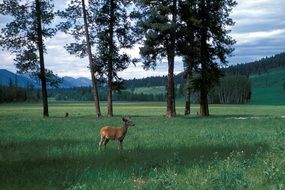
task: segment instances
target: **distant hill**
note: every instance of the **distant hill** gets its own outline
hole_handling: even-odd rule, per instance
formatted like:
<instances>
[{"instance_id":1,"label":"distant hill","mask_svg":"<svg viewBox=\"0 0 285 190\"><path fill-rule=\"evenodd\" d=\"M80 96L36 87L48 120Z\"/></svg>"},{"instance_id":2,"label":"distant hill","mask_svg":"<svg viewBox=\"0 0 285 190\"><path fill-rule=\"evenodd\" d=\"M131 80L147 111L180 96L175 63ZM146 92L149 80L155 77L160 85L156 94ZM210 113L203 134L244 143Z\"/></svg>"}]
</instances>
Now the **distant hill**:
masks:
<instances>
[{"instance_id":1,"label":"distant hill","mask_svg":"<svg viewBox=\"0 0 285 190\"><path fill-rule=\"evenodd\" d=\"M273 69L281 67L285 67L285 52L284 52L277 54L270 57L266 57L256 61L243 64L240 64L234 65L224 69L225 73L232 75L244 75L248 76L256 74L260 74L268 72Z\"/></svg>"},{"instance_id":2,"label":"distant hill","mask_svg":"<svg viewBox=\"0 0 285 190\"><path fill-rule=\"evenodd\" d=\"M251 82L252 88L252 94L250 103L255 104L273 104L277 105L280 104L285 105L285 91L284 87L285 79L285 52L281 53L277 54L270 57L266 57L256 61L227 67L228 68L223 69L226 75L244 75L249 77ZM141 92L150 94L151 93L155 94L160 93L165 93L165 86L167 79L165 75L161 77L149 77L141 79L134 79L125 81L126 86L134 92ZM184 84L183 73L174 76L175 84Z\"/></svg>"},{"instance_id":3,"label":"distant hill","mask_svg":"<svg viewBox=\"0 0 285 190\"><path fill-rule=\"evenodd\" d=\"M84 87L91 86L92 84L91 80L87 78L81 77L76 79L74 78L65 76L65 77L62 78L63 80L61 84L60 83L60 87L65 88L80 87Z\"/></svg>"},{"instance_id":4,"label":"distant hill","mask_svg":"<svg viewBox=\"0 0 285 190\"><path fill-rule=\"evenodd\" d=\"M242 64L233 65L223 69L224 73L230 75L244 75L249 76L257 74L260 74L268 72L273 69L281 67L285 67L285 52L284 52L277 54L270 57L266 57L256 61ZM148 77L140 79L132 79L124 81L126 87L131 88L145 87L160 86L165 86L165 85L167 81L167 77L165 76L158 76L154 77ZM175 83L177 84L184 83L183 78L183 73L174 76Z\"/></svg>"},{"instance_id":5,"label":"distant hill","mask_svg":"<svg viewBox=\"0 0 285 190\"><path fill-rule=\"evenodd\" d=\"M16 74L4 69L0 69L0 84L5 86L9 86L10 82L11 83L20 87L25 87L33 85L34 87L35 82L29 78L21 75Z\"/></svg>"},{"instance_id":6,"label":"distant hill","mask_svg":"<svg viewBox=\"0 0 285 190\"><path fill-rule=\"evenodd\" d=\"M30 77L29 74L25 74L19 75L4 69L0 69L0 84L5 86L9 86L10 83L19 87L35 86L33 87L38 88L40 87L40 82ZM92 85L92 81L87 78L81 77L76 79L71 77L63 77L62 83L60 85L61 88L65 88L82 87L87 87Z\"/></svg>"},{"instance_id":7,"label":"distant hill","mask_svg":"<svg viewBox=\"0 0 285 190\"><path fill-rule=\"evenodd\" d=\"M285 91L284 87L285 79L285 67L280 67L273 69L269 70L266 72L258 74L251 75L250 77L252 88L252 97L250 103L255 104L262 104L281 105L285 105Z\"/></svg>"}]
</instances>

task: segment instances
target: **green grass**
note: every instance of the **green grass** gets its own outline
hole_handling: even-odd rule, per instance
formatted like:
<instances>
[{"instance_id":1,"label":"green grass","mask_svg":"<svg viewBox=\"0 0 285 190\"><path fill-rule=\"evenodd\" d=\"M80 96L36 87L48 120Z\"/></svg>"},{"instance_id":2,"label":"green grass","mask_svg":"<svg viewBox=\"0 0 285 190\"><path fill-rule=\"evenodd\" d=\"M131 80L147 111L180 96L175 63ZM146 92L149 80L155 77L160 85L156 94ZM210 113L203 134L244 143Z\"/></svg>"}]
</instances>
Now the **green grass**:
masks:
<instances>
[{"instance_id":1,"label":"green grass","mask_svg":"<svg viewBox=\"0 0 285 190\"><path fill-rule=\"evenodd\" d=\"M152 86L150 87L139 87L134 89L134 93L139 94L143 93L144 94L155 94L153 95L161 94L165 94L166 92L165 86Z\"/></svg>"},{"instance_id":2,"label":"green grass","mask_svg":"<svg viewBox=\"0 0 285 190\"><path fill-rule=\"evenodd\" d=\"M211 116L207 118L201 118L194 115L190 117L182 117L183 105L178 105L177 110L178 116L170 120L164 119L165 109L165 103L115 103L114 107L115 117L111 118L104 116L99 119L95 118L93 103L57 103L53 102L50 106L50 118L44 120L41 116L42 109L40 104L12 104L0 105L0 189L70 189L74 190L85 189L147 189L269 189L285 189L285 117L285 106L241 105L210 105ZM105 125L122 126L121 117L124 115L130 115L136 125L129 130L124 142L124 152L119 152L114 141L109 143L106 150L101 152L96 149L99 141L99 129ZM198 112L198 105L193 105L193 113ZM102 104L102 112L106 114L105 104ZM65 112L69 112L70 117L64 118Z\"/></svg>"}]
</instances>

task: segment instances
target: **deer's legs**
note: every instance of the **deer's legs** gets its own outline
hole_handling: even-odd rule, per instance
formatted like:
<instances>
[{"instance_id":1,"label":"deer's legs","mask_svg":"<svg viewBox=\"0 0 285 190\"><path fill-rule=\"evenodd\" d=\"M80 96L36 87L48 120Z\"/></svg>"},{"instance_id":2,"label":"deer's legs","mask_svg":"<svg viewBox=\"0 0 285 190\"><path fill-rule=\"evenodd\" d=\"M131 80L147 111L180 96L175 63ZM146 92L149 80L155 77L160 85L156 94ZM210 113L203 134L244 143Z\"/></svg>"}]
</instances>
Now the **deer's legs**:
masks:
<instances>
[{"instance_id":1,"label":"deer's legs","mask_svg":"<svg viewBox=\"0 0 285 190\"><path fill-rule=\"evenodd\" d=\"M108 144L109 139L105 138L107 137L101 136L101 138L99 144L99 150L103 144L104 146L105 149L107 142Z\"/></svg>"},{"instance_id":2,"label":"deer's legs","mask_svg":"<svg viewBox=\"0 0 285 190\"><path fill-rule=\"evenodd\" d=\"M118 144L118 148L119 150L123 150L122 141L118 140L116 140L117 144Z\"/></svg>"},{"instance_id":3,"label":"deer's legs","mask_svg":"<svg viewBox=\"0 0 285 190\"><path fill-rule=\"evenodd\" d=\"M105 138L104 143L103 141L104 147L106 147L106 146L109 141L109 139Z\"/></svg>"},{"instance_id":4,"label":"deer's legs","mask_svg":"<svg viewBox=\"0 0 285 190\"><path fill-rule=\"evenodd\" d=\"M103 145L104 137L102 135L101 138L99 142L99 146L98 149L100 150L102 143Z\"/></svg>"}]
</instances>

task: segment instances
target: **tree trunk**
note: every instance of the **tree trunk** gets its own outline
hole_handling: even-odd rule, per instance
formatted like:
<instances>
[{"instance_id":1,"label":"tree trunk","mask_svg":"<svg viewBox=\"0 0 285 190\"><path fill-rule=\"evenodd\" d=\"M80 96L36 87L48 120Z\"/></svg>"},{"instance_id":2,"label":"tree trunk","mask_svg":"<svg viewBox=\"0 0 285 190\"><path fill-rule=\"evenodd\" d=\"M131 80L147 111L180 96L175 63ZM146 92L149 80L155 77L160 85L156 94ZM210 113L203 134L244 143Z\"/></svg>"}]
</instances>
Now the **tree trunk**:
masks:
<instances>
[{"instance_id":1,"label":"tree trunk","mask_svg":"<svg viewBox=\"0 0 285 190\"><path fill-rule=\"evenodd\" d=\"M112 98L112 94L113 86L112 88L113 82L113 63L114 43L113 45L114 27L115 18L114 11L115 7L114 0L110 0L110 18L109 37L109 53L108 68L108 72L107 76L108 80L107 101L108 111L108 117L112 117L113 115L113 109Z\"/></svg>"},{"instance_id":2,"label":"tree trunk","mask_svg":"<svg viewBox=\"0 0 285 190\"><path fill-rule=\"evenodd\" d=\"M186 92L185 103L185 110L184 115L186 116L191 114L191 102L190 104L191 98L191 92L189 88L186 88Z\"/></svg>"},{"instance_id":3,"label":"tree trunk","mask_svg":"<svg viewBox=\"0 0 285 190\"><path fill-rule=\"evenodd\" d=\"M200 94L200 115L203 116L209 116L208 100L207 97L208 97L208 93L206 89L201 89Z\"/></svg>"},{"instance_id":4,"label":"tree trunk","mask_svg":"<svg viewBox=\"0 0 285 190\"><path fill-rule=\"evenodd\" d=\"M207 98L208 94L207 85L207 74L208 64L209 58L207 48L207 32L206 23L205 4L205 0L202 0L201 3L201 15L202 21L201 26L201 46L200 50L201 66L201 82L202 80L200 87L200 115L203 116L209 116L208 102Z\"/></svg>"},{"instance_id":5,"label":"tree trunk","mask_svg":"<svg viewBox=\"0 0 285 190\"><path fill-rule=\"evenodd\" d=\"M172 21L172 22L174 25L170 35L170 43L168 49L167 55L168 59L168 74L167 93L167 107L166 116L167 118L171 118L175 116L176 115L175 102L174 80L174 66L176 39L176 32L177 12L177 0L173 0Z\"/></svg>"},{"instance_id":6,"label":"tree trunk","mask_svg":"<svg viewBox=\"0 0 285 190\"><path fill-rule=\"evenodd\" d=\"M100 117L101 115L99 100L98 90L96 76L95 77L96 71L94 71L94 65L92 57L91 45L90 42L88 26L87 19L87 15L85 7L85 1L83 0L82 1L83 17L84 21L84 25L85 31L86 41L88 56L89 64L91 75L93 90L93 94L95 106L96 112L96 117Z\"/></svg>"},{"instance_id":7,"label":"tree trunk","mask_svg":"<svg viewBox=\"0 0 285 190\"><path fill-rule=\"evenodd\" d=\"M107 64L109 65L108 72L108 84L107 97L107 101L108 117L112 117L113 115L112 97L112 70L110 68L110 63Z\"/></svg>"},{"instance_id":8,"label":"tree trunk","mask_svg":"<svg viewBox=\"0 0 285 190\"><path fill-rule=\"evenodd\" d=\"M167 111L166 116L167 118L171 118L175 115L174 112L174 106L175 102L174 95L174 73L174 55L169 55L168 62L168 70L167 93Z\"/></svg>"},{"instance_id":9,"label":"tree trunk","mask_svg":"<svg viewBox=\"0 0 285 190\"><path fill-rule=\"evenodd\" d=\"M38 40L37 38L39 54L40 64L40 77L42 88L42 93L43 111L43 117L49 117L48 106L47 87L45 70L44 57L44 51L43 42L42 31L41 14L40 1L38 0L35 1L36 5L36 16L37 30L37 34Z\"/></svg>"},{"instance_id":10,"label":"tree trunk","mask_svg":"<svg viewBox=\"0 0 285 190\"><path fill-rule=\"evenodd\" d=\"M190 55L189 57L188 55L188 61L189 61L186 66L186 86L185 91L186 89L185 102L185 110L184 115L186 116L191 114L191 90L190 86L192 77L192 64L193 60Z\"/></svg>"},{"instance_id":11,"label":"tree trunk","mask_svg":"<svg viewBox=\"0 0 285 190\"><path fill-rule=\"evenodd\" d=\"M185 110L184 115L186 116L191 114L191 92L190 87L191 73L188 72L193 72L188 70L190 69L187 69L186 85L186 89L185 102Z\"/></svg>"}]
</instances>

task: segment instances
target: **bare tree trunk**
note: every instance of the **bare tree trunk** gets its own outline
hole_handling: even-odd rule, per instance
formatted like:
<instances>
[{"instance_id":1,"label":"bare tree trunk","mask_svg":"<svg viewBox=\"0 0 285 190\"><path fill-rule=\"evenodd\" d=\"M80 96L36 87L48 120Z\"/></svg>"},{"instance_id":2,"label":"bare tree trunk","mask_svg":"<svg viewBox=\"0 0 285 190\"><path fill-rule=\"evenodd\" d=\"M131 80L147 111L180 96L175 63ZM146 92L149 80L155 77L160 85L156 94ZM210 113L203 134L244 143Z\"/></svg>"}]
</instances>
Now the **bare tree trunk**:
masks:
<instances>
[{"instance_id":1,"label":"bare tree trunk","mask_svg":"<svg viewBox=\"0 0 285 190\"><path fill-rule=\"evenodd\" d=\"M94 71L94 65L92 57L91 45L90 42L88 26L87 19L87 15L85 5L85 1L83 0L82 1L83 17L84 21L84 25L85 31L86 41L88 56L89 64L91 75L93 90L93 94L95 106L96 112L96 117L100 117L101 115L99 100L98 90L96 76L95 77L96 71Z\"/></svg>"},{"instance_id":2,"label":"bare tree trunk","mask_svg":"<svg viewBox=\"0 0 285 190\"><path fill-rule=\"evenodd\" d=\"M114 30L113 32L114 27L114 23L115 19L114 10L115 7L114 0L110 0L110 18L109 37L109 51L108 70L108 85L107 96L108 116L111 117L113 116L113 108L112 99L113 81L113 52L114 50L113 45L114 41L113 43Z\"/></svg>"},{"instance_id":3,"label":"bare tree trunk","mask_svg":"<svg viewBox=\"0 0 285 190\"><path fill-rule=\"evenodd\" d=\"M173 75L174 69L174 55L170 55L168 61L168 75L167 80L168 78L167 85L167 110L166 117L168 118L172 118L174 115L174 100L175 102L174 95L174 73Z\"/></svg>"},{"instance_id":4,"label":"bare tree trunk","mask_svg":"<svg viewBox=\"0 0 285 190\"><path fill-rule=\"evenodd\" d=\"M186 78L186 86L185 91L186 89L185 102L185 110L184 115L186 116L191 114L191 90L190 86L192 77L192 64L193 60L189 55L188 60L189 62L187 63L186 61L187 66L186 64L186 73L187 71Z\"/></svg>"},{"instance_id":5,"label":"bare tree trunk","mask_svg":"<svg viewBox=\"0 0 285 190\"><path fill-rule=\"evenodd\" d=\"M109 64L108 75L108 83L107 98L107 103L108 113L108 117L112 117L113 115L112 97L112 70L110 69L111 65L112 64L108 63Z\"/></svg>"},{"instance_id":6,"label":"bare tree trunk","mask_svg":"<svg viewBox=\"0 0 285 190\"><path fill-rule=\"evenodd\" d=\"M209 116L208 100L207 97L208 97L208 93L206 89L201 89L200 94L200 115L203 116Z\"/></svg>"},{"instance_id":7,"label":"bare tree trunk","mask_svg":"<svg viewBox=\"0 0 285 190\"><path fill-rule=\"evenodd\" d=\"M47 87L45 70L44 57L44 51L43 42L42 31L41 14L40 1L38 0L35 1L36 5L36 17L37 29L37 33L38 41L37 39L38 45L39 54L40 62L40 77L42 88L42 93L43 111L43 117L49 117L48 106Z\"/></svg>"},{"instance_id":8,"label":"bare tree trunk","mask_svg":"<svg viewBox=\"0 0 285 190\"><path fill-rule=\"evenodd\" d=\"M191 114L191 105L190 100L191 102L191 92L189 88L186 89L185 105L185 110L184 115L186 116Z\"/></svg>"},{"instance_id":9,"label":"bare tree trunk","mask_svg":"<svg viewBox=\"0 0 285 190\"><path fill-rule=\"evenodd\" d=\"M173 0L173 5L172 16L173 14L172 21L174 25L174 26L170 35L170 42L167 54L168 54L168 74L167 93L167 107L166 116L167 118L171 118L175 116L176 115L175 102L174 80L174 64L176 40L176 32L177 12L177 0Z\"/></svg>"},{"instance_id":10,"label":"bare tree trunk","mask_svg":"<svg viewBox=\"0 0 285 190\"><path fill-rule=\"evenodd\" d=\"M191 76L190 76L191 74L189 73L189 69L187 72L186 83L186 87L185 91L186 89L185 102L185 110L184 115L186 116L191 114L191 97L190 82Z\"/></svg>"},{"instance_id":11,"label":"bare tree trunk","mask_svg":"<svg viewBox=\"0 0 285 190\"><path fill-rule=\"evenodd\" d=\"M201 64L201 79L202 81L200 87L200 115L203 116L209 116L208 99L207 80L208 60L207 43L207 28L204 26L206 26L205 9L205 0L202 0L201 3L202 21L201 26L202 24L201 31L201 46L200 50Z\"/></svg>"}]
</instances>

